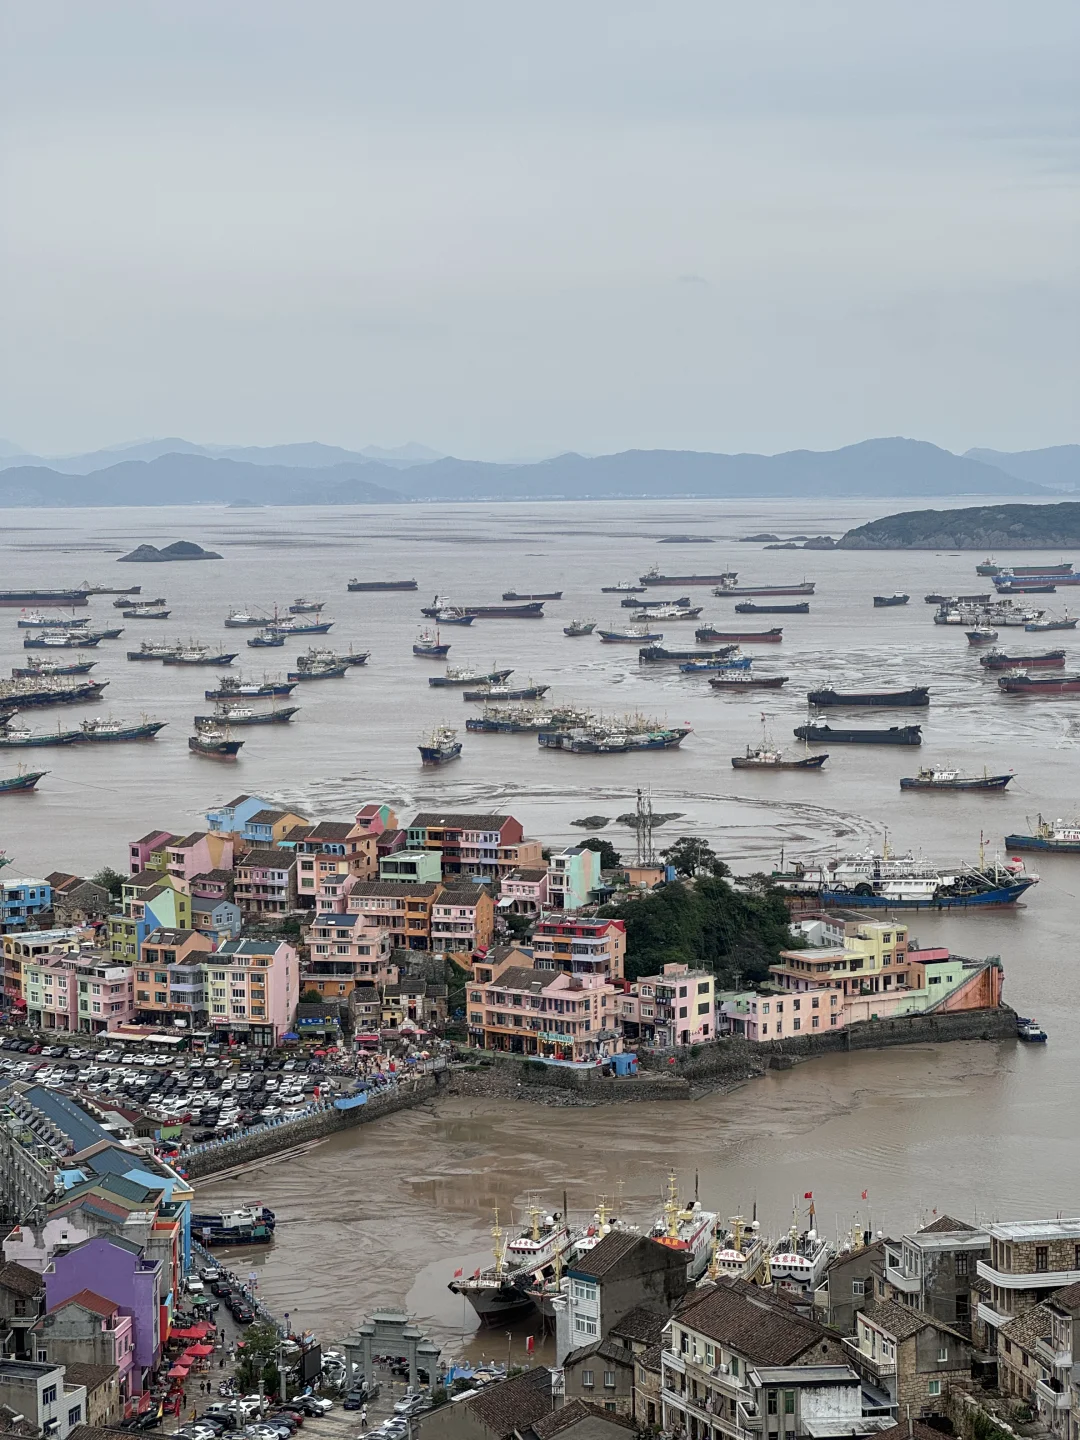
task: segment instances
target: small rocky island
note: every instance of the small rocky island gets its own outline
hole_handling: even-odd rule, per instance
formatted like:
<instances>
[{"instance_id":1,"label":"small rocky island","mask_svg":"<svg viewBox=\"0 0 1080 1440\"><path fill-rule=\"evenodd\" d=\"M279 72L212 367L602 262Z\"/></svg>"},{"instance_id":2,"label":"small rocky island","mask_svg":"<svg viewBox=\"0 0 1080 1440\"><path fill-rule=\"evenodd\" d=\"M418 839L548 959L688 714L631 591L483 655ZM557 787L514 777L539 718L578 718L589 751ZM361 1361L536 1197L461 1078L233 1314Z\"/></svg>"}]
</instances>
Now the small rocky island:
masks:
<instances>
[{"instance_id":1,"label":"small rocky island","mask_svg":"<svg viewBox=\"0 0 1080 1440\"><path fill-rule=\"evenodd\" d=\"M914 549L979 551L1041 549L1057 552L1080 548L1080 501L1051 504L1019 504L991 505L959 509L910 511L887 516L848 531L838 542L838 549Z\"/></svg>"},{"instance_id":2,"label":"small rocky island","mask_svg":"<svg viewBox=\"0 0 1080 1440\"><path fill-rule=\"evenodd\" d=\"M192 542L178 541L160 549L152 545L142 544L128 554L118 557L118 562L147 563L161 563L174 561L219 560L223 558L219 553L207 550Z\"/></svg>"}]
</instances>

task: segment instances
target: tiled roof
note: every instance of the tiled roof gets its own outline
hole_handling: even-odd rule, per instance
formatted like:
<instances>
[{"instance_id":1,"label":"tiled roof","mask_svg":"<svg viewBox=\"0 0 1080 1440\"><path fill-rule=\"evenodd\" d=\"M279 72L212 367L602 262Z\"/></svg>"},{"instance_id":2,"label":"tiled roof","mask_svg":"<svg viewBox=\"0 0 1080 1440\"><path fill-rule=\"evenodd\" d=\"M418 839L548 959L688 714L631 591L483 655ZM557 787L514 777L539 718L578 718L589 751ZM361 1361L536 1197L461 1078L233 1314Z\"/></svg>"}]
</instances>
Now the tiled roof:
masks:
<instances>
[{"instance_id":1,"label":"tiled roof","mask_svg":"<svg viewBox=\"0 0 1080 1440\"><path fill-rule=\"evenodd\" d=\"M108 1365L65 1362L65 1386L85 1386L89 1394L118 1376L117 1367Z\"/></svg>"},{"instance_id":2,"label":"tiled roof","mask_svg":"<svg viewBox=\"0 0 1080 1440\"><path fill-rule=\"evenodd\" d=\"M557 977L556 972L548 970L528 969L517 967L510 967L495 979L487 983L496 988L511 990L529 991L535 986L544 987L551 984Z\"/></svg>"},{"instance_id":3,"label":"tiled roof","mask_svg":"<svg viewBox=\"0 0 1080 1440\"><path fill-rule=\"evenodd\" d=\"M1080 1282L1076 1282L1066 1287L1054 1291L1050 1298L1053 1303L1064 1309L1072 1310L1080 1306Z\"/></svg>"},{"instance_id":4,"label":"tiled roof","mask_svg":"<svg viewBox=\"0 0 1080 1440\"><path fill-rule=\"evenodd\" d=\"M123 878L123 885L145 888L160 884L164 871L147 869Z\"/></svg>"},{"instance_id":5,"label":"tiled roof","mask_svg":"<svg viewBox=\"0 0 1080 1440\"><path fill-rule=\"evenodd\" d=\"M875 1432L872 1440L942 1440L942 1432L918 1420L912 1419L905 1419L899 1423L881 1431Z\"/></svg>"},{"instance_id":6,"label":"tiled roof","mask_svg":"<svg viewBox=\"0 0 1080 1440\"><path fill-rule=\"evenodd\" d=\"M229 882L233 877L233 871L225 869L215 868L192 877L190 883L194 884L200 881Z\"/></svg>"},{"instance_id":7,"label":"tiled roof","mask_svg":"<svg viewBox=\"0 0 1080 1440\"><path fill-rule=\"evenodd\" d=\"M609 1333L613 1336L651 1345L660 1342L667 1317L651 1310L644 1306L638 1306L630 1311L611 1327Z\"/></svg>"},{"instance_id":8,"label":"tiled roof","mask_svg":"<svg viewBox=\"0 0 1080 1440\"><path fill-rule=\"evenodd\" d=\"M146 937L145 944L171 946L183 944L187 940L200 932L190 929L179 929L157 928Z\"/></svg>"},{"instance_id":9,"label":"tiled roof","mask_svg":"<svg viewBox=\"0 0 1080 1440\"><path fill-rule=\"evenodd\" d=\"M308 839L338 841L346 839L355 827L354 822L322 821L313 826L306 837Z\"/></svg>"},{"instance_id":10,"label":"tiled roof","mask_svg":"<svg viewBox=\"0 0 1080 1440\"><path fill-rule=\"evenodd\" d=\"M632 1366L634 1359L633 1351L628 1347L620 1344L610 1338L605 1338L573 1350L567 1354L563 1363L568 1366L580 1362L585 1359L598 1356L601 1358Z\"/></svg>"},{"instance_id":11,"label":"tiled roof","mask_svg":"<svg viewBox=\"0 0 1080 1440\"><path fill-rule=\"evenodd\" d=\"M275 824L288 816L292 812L276 809L263 808L256 812L248 818L247 824Z\"/></svg>"},{"instance_id":12,"label":"tiled roof","mask_svg":"<svg viewBox=\"0 0 1080 1440\"><path fill-rule=\"evenodd\" d=\"M1033 1352L1038 1339L1051 1333L1052 1326L1050 1313L1044 1304L1039 1304L1001 1327L998 1334L1029 1353ZM998 1355L1002 1355L1003 1348L999 1342Z\"/></svg>"},{"instance_id":13,"label":"tiled roof","mask_svg":"<svg viewBox=\"0 0 1080 1440\"><path fill-rule=\"evenodd\" d=\"M958 1232L973 1232L978 1228L966 1222L954 1219L948 1215L944 1215L922 1228L916 1233L923 1234Z\"/></svg>"},{"instance_id":14,"label":"tiled roof","mask_svg":"<svg viewBox=\"0 0 1080 1440\"><path fill-rule=\"evenodd\" d=\"M295 865L295 857L293 852L270 849L253 849L242 854L235 862L237 868L243 867L273 869L287 871Z\"/></svg>"},{"instance_id":15,"label":"tiled roof","mask_svg":"<svg viewBox=\"0 0 1080 1440\"><path fill-rule=\"evenodd\" d=\"M547 1367L537 1366L516 1377L488 1386L474 1399L464 1402L472 1417L501 1440L507 1440L515 1432L523 1432L552 1411L552 1377Z\"/></svg>"},{"instance_id":16,"label":"tiled roof","mask_svg":"<svg viewBox=\"0 0 1080 1440\"><path fill-rule=\"evenodd\" d=\"M534 1422L532 1428L539 1440L548 1440L583 1421L591 1421L598 1418L630 1432L638 1432L638 1424L632 1417L605 1410L601 1405L589 1403L581 1399L576 1399Z\"/></svg>"},{"instance_id":17,"label":"tiled roof","mask_svg":"<svg viewBox=\"0 0 1080 1440\"><path fill-rule=\"evenodd\" d=\"M43 1292L44 1284L42 1276L36 1272L15 1262L5 1262L0 1265L0 1287L7 1289L25 1298L31 1298Z\"/></svg>"},{"instance_id":18,"label":"tiled roof","mask_svg":"<svg viewBox=\"0 0 1080 1440\"><path fill-rule=\"evenodd\" d=\"M865 1316L899 1341L909 1338L930 1324L938 1324L928 1314L915 1311L889 1300L873 1299L863 1308Z\"/></svg>"},{"instance_id":19,"label":"tiled roof","mask_svg":"<svg viewBox=\"0 0 1080 1440\"><path fill-rule=\"evenodd\" d=\"M640 1245L653 1243L628 1230L613 1229L572 1264L571 1268L577 1273L599 1279ZM550 979L550 972L523 972L530 973L548 974Z\"/></svg>"},{"instance_id":20,"label":"tiled roof","mask_svg":"<svg viewBox=\"0 0 1080 1440\"><path fill-rule=\"evenodd\" d=\"M190 848L206 837L207 832L204 831L190 832L190 834L178 840L174 839L169 842L168 848L172 849L183 848Z\"/></svg>"},{"instance_id":21,"label":"tiled roof","mask_svg":"<svg viewBox=\"0 0 1080 1440\"><path fill-rule=\"evenodd\" d=\"M104 1317L109 1317L118 1311L118 1305L86 1287L51 1307L50 1313L69 1304L76 1304L83 1308Z\"/></svg>"},{"instance_id":22,"label":"tiled roof","mask_svg":"<svg viewBox=\"0 0 1080 1440\"><path fill-rule=\"evenodd\" d=\"M512 817L507 815L453 812L446 813L432 812L420 812L412 820L408 828L445 828L490 831L499 831Z\"/></svg>"},{"instance_id":23,"label":"tiled roof","mask_svg":"<svg viewBox=\"0 0 1080 1440\"><path fill-rule=\"evenodd\" d=\"M522 868L514 871L506 878L514 880L519 880L531 883L538 883L548 876L548 868Z\"/></svg>"},{"instance_id":24,"label":"tiled roof","mask_svg":"<svg viewBox=\"0 0 1080 1440\"><path fill-rule=\"evenodd\" d=\"M723 1344L755 1365L790 1365L816 1344L829 1345L827 1334L819 1325L777 1305L758 1288L743 1281L730 1284L719 1284L703 1292L696 1292L676 1311L681 1324Z\"/></svg>"},{"instance_id":25,"label":"tiled roof","mask_svg":"<svg viewBox=\"0 0 1080 1440\"><path fill-rule=\"evenodd\" d=\"M360 882L350 889L350 896L403 898L412 897L430 898L442 888L441 882L422 882L416 883L401 881L377 880Z\"/></svg>"}]
</instances>

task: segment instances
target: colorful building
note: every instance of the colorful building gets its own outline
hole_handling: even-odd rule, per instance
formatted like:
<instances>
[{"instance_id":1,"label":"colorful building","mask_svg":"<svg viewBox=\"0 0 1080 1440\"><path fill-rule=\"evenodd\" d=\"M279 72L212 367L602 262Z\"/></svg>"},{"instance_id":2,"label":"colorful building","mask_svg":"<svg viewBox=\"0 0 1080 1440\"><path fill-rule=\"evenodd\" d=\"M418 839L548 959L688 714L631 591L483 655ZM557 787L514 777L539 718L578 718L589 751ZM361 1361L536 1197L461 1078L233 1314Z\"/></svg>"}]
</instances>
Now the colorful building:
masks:
<instances>
[{"instance_id":1,"label":"colorful building","mask_svg":"<svg viewBox=\"0 0 1080 1440\"><path fill-rule=\"evenodd\" d=\"M878 994L909 985L908 932L905 924L894 919L875 920L868 917L850 916L845 920L843 941L840 946L811 946L805 949L781 951L779 963L770 967L770 974L777 985L792 992L817 988L839 988L843 995Z\"/></svg>"},{"instance_id":2,"label":"colorful building","mask_svg":"<svg viewBox=\"0 0 1080 1440\"><path fill-rule=\"evenodd\" d=\"M495 967L490 979L483 984L474 977L468 988L468 1025L471 1042L481 1048L540 1058L591 1063L622 1051L619 1005L621 988L599 976L584 976L518 967L508 960Z\"/></svg>"},{"instance_id":3,"label":"colorful building","mask_svg":"<svg viewBox=\"0 0 1080 1440\"><path fill-rule=\"evenodd\" d=\"M540 864L541 858L539 842L529 842L522 854L523 828L512 816L477 813L455 813L419 812L408 826L407 841L409 849L425 848L437 850L441 853L443 875L448 877L457 875L495 880L522 864ZM531 848L535 843L536 852L533 856Z\"/></svg>"},{"instance_id":4,"label":"colorful building","mask_svg":"<svg viewBox=\"0 0 1080 1440\"><path fill-rule=\"evenodd\" d=\"M588 904L593 893L600 884L601 869L599 852L584 845L571 845L552 857L549 863L548 896L552 908L567 911L575 911Z\"/></svg>"},{"instance_id":5,"label":"colorful building","mask_svg":"<svg viewBox=\"0 0 1080 1440\"><path fill-rule=\"evenodd\" d=\"M133 1011L132 973L129 966L117 963L104 953L87 948L76 951L51 953L25 963L23 978L28 1023L39 1028L84 1033L97 1033L114 1030L131 1019Z\"/></svg>"},{"instance_id":6,"label":"colorful building","mask_svg":"<svg viewBox=\"0 0 1080 1440\"><path fill-rule=\"evenodd\" d=\"M141 1246L114 1236L97 1236L54 1255L45 1270L46 1306L48 1312L87 1292L113 1304L119 1313L131 1318L134 1344L131 1383L134 1394L150 1387L162 1346L162 1316L164 1301L162 1263L145 1257Z\"/></svg>"},{"instance_id":7,"label":"colorful building","mask_svg":"<svg viewBox=\"0 0 1080 1440\"><path fill-rule=\"evenodd\" d=\"M213 946L211 939L200 931L155 929L143 941L135 974L135 1023L192 1029L204 1024L207 1018L207 1006L204 963Z\"/></svg>"},{"instance_id":8,"label":"colorful building","mask_svg":"<svg viewBox=\"0 0 1080 1440\"><path fill-rule=\"evenodd\" d=\"M385 881L395 881L403 883L438 884L442 882L442 863L440 851L434 850L418 850L402 849L378 858L378 879Z\"/></svg>"},{"instance_id":9,"label":"colorful building","mask_svg":"<svg viewBox=\"0 0 1080 1440\"><path fill-rule=\"evenodd\" d=\"M573 918L547 916L533 928L532 941L536 967L540 969L559 969L573 974L600 976L616 981L623 979L626 944L625 924L622 920Z\"/></svg>"},{"instance_id":10,"label":"colorful building","mask_svg":"<svg viewBox=\"0 0 1080 1440\"><path fill-rule=\"evenodd\" d=\"M397 977L398 972L392 961L394 943L390 929L366 925L361 914L320 914L312 922L306 934L310 957L302 979L302 989L315 988L326 1001L345 1001L358 986L382 985Z\"/></svg>"},{"instance_id":11,"label":"colorful building","mask_svg":"<svg viewBox=\"0 0 1080 1440\"><path fill-rule=\"evenodd\" d=\"M366 881L349 878L342 887L347 914L362 917L363 924L369 928L388 930L393 944L402 948L425 950L432 949L433 906L445 890L441 882Z\"/></svg>"},{"instance_id":12,"label":"colorful building","mask_svg":"<svg viewBox=\"0 0 1080 1440\"><path fill-rule=\"evenodd\" d=\"M205 963L206 986L208 1001L208 1024L219 1036L240 1038L256 1046L275 1046L290 1027L299 997L299 963L296 950L285 941L242 939L226 941Z\"/></svg>"},{"instance_id":13,"label":"colorful building","mask_svg":"<svg viewBox=\"0 0 1080 1440\"><path fill-rule=\"evenodd\" d=\"M641 1040L658 1048L677 1048L713 1040L716 1036L715 978L711 971L692 969L683 964L667 964L660 974L641 977L630 985L629 994L622 997L622 1019L627 1038Z\"/></svg>"},{"instance_id":14,"label":"colorful building","mask_svg":"<svg viewBox=\"0 0 1080 1440\"><path fill-rule=\"evenodd\" d=\"M231 801L215 810L207 811L206 818L208 829L213 832L227 832L240 835L250 819L257 813L270 808L269 802L260 797L245 794L236 797Z\"/></svg>"},{"instance_id":15,"label":"colorful building","mask_svg":"<svg viewBox=\"0 0 1080 1440\"><path fill-rule=\"evenodd\" d=\"M32 918L51 908L51 887L44 878L23 877L9 880L0 878L0 934L24 928Z\"/></svg>"},{"instance_id":16,"label":"colorful building","mask_svg":"<svg viewBox=\"0 0 1080 1440\"><path fill-rule=\"evenodd\" d=\"M310 822L304 817L286 809L265 807L249 815L241 828L240 837L251 847L271 847L280 844L290 832L299 827L309 826Z\"/></svg>"},{"instance_id":17,"label":"colorful building","mask_svg":"<svg viewBox=\"0 0 1080 1440\"><path fill-rule=\"evenodd\" d=\"M498 908L501 913L538 917L549 907L549 872L547 867L517 869L502 878Z\"/></svg>"},{"instance_id":18,"label":"colorful building","mask_svg":"<svg viewBox=\"0 0 1080 1440\"><path fill-rule=\"evenodd\" d=\"M242 916L239 908L232 899L233 887L233 874L231 870L216 869L193 876L190 882L193 928L207 935L216 946L226 939L239 937L242 926Z\"/></svg>"},{"instance_id":19,"label":"colorful building","mask_svg":"<svg viewBox=\"0 0 1080 1440\"><path fill-rule=\"evenodd\" d=\"M433 951L469 956L475 950L490 946L494 932L494 905L487 887L483 885L464 885L459 883L443 890L436 898L432 908L430 946Z\"/></svg>"},{"instance_id":20,"label":"colorful building","mask_svg":"<svg viewBox=\"0 0 1080 1440\"><path fill-rule=\"evenodd\" d=\"M24 1009L23 970L26 963L54 952L77 950L92 939L92 931L79 927L65 927L46 930L13 932L0 938L3 954L3 984L5 1005L16 1010Z\"/></svg>"},{"instance_id":21,"label":"colorful building","mask_svg":"<svg viewBox=\"0 0 1080 1440\"><path fill-rule=\"evenodd\" d=\"M296 857L288 850L266 848L250 850L238 856L235 863L234 900L245 918L254 918L267 915L285 915L297 907L296 876Z\"/></svg>"}]
</instances>

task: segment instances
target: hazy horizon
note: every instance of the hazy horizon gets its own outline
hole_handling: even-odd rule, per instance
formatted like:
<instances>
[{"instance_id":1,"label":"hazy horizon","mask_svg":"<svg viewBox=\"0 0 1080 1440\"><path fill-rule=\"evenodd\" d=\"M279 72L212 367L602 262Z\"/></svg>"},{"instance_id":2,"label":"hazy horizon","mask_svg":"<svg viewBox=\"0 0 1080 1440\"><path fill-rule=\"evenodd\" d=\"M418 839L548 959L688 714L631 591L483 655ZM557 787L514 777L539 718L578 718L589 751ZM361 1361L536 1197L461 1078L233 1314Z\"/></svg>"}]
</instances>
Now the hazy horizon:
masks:
<instances>
[{"instance_id":1,"label":"hazy horizon","mask_svg":"<svg viewBox=\"0 0 1080 1440\"><path fill-rule=\"evenodd\" d=\"M432 0L192 3L178 9L131 0L0 2L0 318L0 435L36 455L70 455L156 434L218 445L268 445L314 439L352 449L418 442L457 457L506 460L655 448L772 454L903 434L951 449L1019 450L1074 443L1080 315L1076 64L1080 13L1064 0L871 8L854 0L778 0L766 7L724 0L520 7L480 0L449 8Z\"/></svg>"}]
</instances>

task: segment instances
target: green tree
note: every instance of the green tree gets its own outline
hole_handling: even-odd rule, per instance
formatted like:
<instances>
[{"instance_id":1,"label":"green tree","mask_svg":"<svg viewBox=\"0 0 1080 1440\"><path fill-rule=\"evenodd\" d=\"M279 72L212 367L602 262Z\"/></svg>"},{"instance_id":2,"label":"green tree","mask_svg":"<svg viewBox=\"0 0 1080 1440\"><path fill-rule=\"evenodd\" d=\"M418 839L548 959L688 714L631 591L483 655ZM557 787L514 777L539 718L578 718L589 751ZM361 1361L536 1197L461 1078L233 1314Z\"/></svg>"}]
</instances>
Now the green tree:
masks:
<instances>
[{"instance_id":1,"label":"green tree","mask_svg":"<svg viewBox=\"0 0 1080 1440\"><path fill-rule=\"evenodd\" d=\"M678 874L691 878L704 874L725 875L730 873L729 869L718 857L705 840L695 836L684 836L675 841L668 849L662 852L662 857L668 864L673 866Z\"/></svg>"},{"instance_id":2,"label":"green tree","mask_svg":"<svg viewBox=\"0 0 1080 1440\"><path fill-rule=\"evenodd\" d=\"M593 836L580 842L583 846L598 852L600 856L601 870L616 870L622 867L622 858L611 842L606 839Z\"/></svg>"},{"instance_id":3,"label":"green tree","mask_svg":"<svg viewBox=\"0 0 1080 1440\"><path fill-rule=\"evenodd\" d=\"M117 900L121 898L123 884L126 877L111 867L105 866L91 877L93 883L97 884L108 890L111 897Z\"/></svg>"},{"instance_id":4,"label":"green tree","mask_svg":"<svg viewBox=\"0 0 1080 1440\"><path fill-rule=\"evenodd\" d=\"M314 988L309 988L304 990L300 997L300 1003L318 1004L323 1002L324 998L318 989Z\"/></svg>"},{"instance_id":5,"label":"green tree","mask_svg":"<svg viewBox=\"0 0 1080 1440\"><path fill-rule=\"evenodd\" d=\"M264 1322L259 1322L247 1327L243 1337L243 1352L236 1366L236 1379L242 1393L252 1393L257 1389L260 1379L265 1380L265 1372L273 1361L279 1342L279 1336L275 1325ZM272 1366L276 1377L276 1364Z\"/></svg>"}]
</instances>

